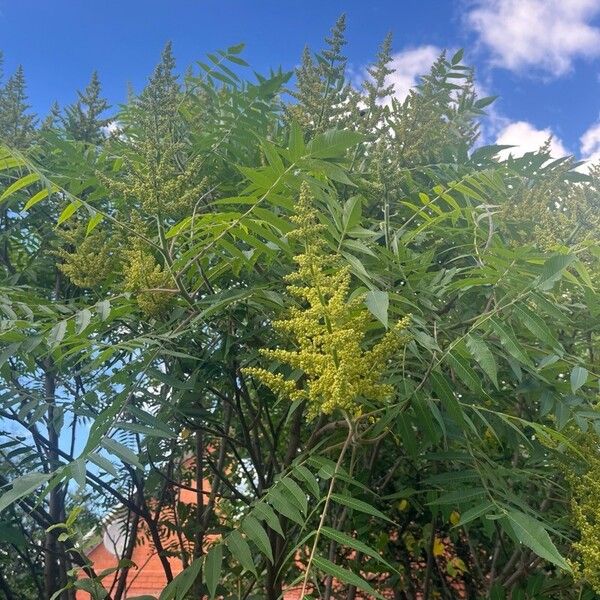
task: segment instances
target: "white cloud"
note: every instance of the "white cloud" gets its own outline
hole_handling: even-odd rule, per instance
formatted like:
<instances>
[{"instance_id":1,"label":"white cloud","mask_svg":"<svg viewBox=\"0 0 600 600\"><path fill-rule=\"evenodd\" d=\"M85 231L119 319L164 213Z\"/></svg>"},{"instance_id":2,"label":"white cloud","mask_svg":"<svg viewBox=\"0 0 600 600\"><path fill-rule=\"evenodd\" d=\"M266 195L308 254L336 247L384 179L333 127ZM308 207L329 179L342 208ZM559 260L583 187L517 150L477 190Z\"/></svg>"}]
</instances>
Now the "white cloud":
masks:
<instances>
[{"instance_id":1,"label":"white cloud","mask_svg":"<svg viewBox=\"0 0 600 600\"><path fill-rule=\"evenodd\" d=\"M432 65L441 53L441 49L432 45L425 45L405 50L393 55L391 64L388 66L395 71L386 78L386 85L394 84L394 96L402 101L408 94L410 89L415 87L418 82L419 76L428 73Z\"/></svg>"},{"instance_id":2,"label":"white cloud","mask_svg":"<svg viewBox=\"0 0 600 600\"><path fill-rule=\"evenodd\" d=\"M507 124L497 133L496 144L503 145L511 145L515 147L501 151L498 156L502 159L506 159L511 154L516 157L522 156L527 152L536 151L552 136L550 147L551 155L556 158L570 154L567 150L560 139L552 133L551 129L547 128L543 129L538 129L530 123L525 121L515 121Z\"/></svg>"},{"instance_id":3,"label":"white cloud","mask_svg":"<svg viewBox=\"0 0 600 600\"><path fill-rule=\"evenodd\" d=\"M600 28L593 25L593 20L600 12L600 0L476 0L466 15L467 24L476 31L483 45L491 50L494 64L518 71L528 68L538 69L554 76L562 75L570 69L574 59L578 57L594 57L600 55Z\"/></svg>"},{"instance_id":4,"label":"white cloud","mask_svg":"<svg viewBox=\"0 0 600 600\"><path fill-rule=\"evenodd\" d=\"M581 155L585 157L600 151L600 121L589 128L580 138L581 146Z\"/></svg>"},{"instance_id":5,"label":"white cloud","mask_svg":"<svg viewBox=\"0 0 600 600\"><path fill-rule=\"evenodd\" d=\"M597 122L584 132L580 139L580 154L582 159L587 162L579 167L578 166L578 171L587 172L592 164L600 162L600 122Z\"/></svg>"},{"instance_id":6,"label":"white cloud","mask_svg":"<svg viewBox=\"0 0 600 600\"><path fill-rule=\"evenodd\" d=\"M101 128L104 135L107 137L120 131L121 129L119 122L116 120L110 120L107 124L107 125Z\"/></svg>"}]
</instances>

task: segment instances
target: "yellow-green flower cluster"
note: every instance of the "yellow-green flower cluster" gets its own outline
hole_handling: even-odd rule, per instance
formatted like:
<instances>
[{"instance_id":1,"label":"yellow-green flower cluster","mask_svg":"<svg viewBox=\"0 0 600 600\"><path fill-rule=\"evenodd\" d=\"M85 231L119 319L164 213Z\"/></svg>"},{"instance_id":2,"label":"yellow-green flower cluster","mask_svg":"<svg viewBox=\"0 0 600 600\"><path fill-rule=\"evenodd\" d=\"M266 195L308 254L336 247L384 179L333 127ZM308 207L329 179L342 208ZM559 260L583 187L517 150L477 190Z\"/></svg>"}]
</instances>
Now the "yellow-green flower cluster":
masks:
<instances>
[{"instance_id":1,"label":"yellow-green flower cluster","mask_svg":"<svg viewBox=\"0 0 600 600\"><path fill-rule=\"evenodd\" d=\"M596 592L600 594L600 441L596 435L588 434L588 439L583 446L589 466L588 470L583 474L570 474L569 479L573 495L571 503L571 510L574 523L579 532L579 540L572 545L579 556L579 563L573 565L575 573L583 580L590 584Z\"/></svg>"},{"instance_id":2,"label":"yellow-green flower cluster","mask_svg":"<svg viewBox=\"0 0 600 600\"><path fill-rule=\"evenodd\" d=\"M351 276L347 267L340 266L336 257L326 251L322 235L323 226L319 225L308 187L303 184L296 215L291 218L297 227L289 236L304 242L304 252L295 257L298 269L287 277L289 293L297 298L301 307L292 307L287 318L273 323L276 329L294 342L295 349L264 349L260 352L267 358L303 372L302 385L262 368L246 368L245 373L253 376L276 393L294 400L302 399L308 401L308 417L312 418L321 413L330 414L338 408L356 416L362 411L361 401L380 401L390 396L393 390L391 385L380 381L391 357L406 341L404 333L409 319L403 319L370 349L364 349L366 335L372 321L361 296L349 299Z\"/></svg>"},{"instance_id":3,"label":"yellow-green flower cluster","mask_svg":"<svg viewBox=\"0 0 600 600\"><path fill-rule=\"evenodd\" d=\"M72 226L58 230L63 245L54 253L61 259L57 266L69 279L75 285L82 288L92 288L106 281L118 266L117 251L118 241L108 235L104 230L96 229L87 235L87 221L76 222L74 220Z\"/></svg>"},{"instance_id":4,"label":"yellow-green flower cluster","mask_svg":"<svg viewBox=\"0 0 600 600\"><path fill-rule=\"evenodd\" d=\"M126 290L135 293L137 302L141 310L148 316L158 316L165 311L169 304L173 295L172 287L173 283L171 275L163 270L154 257L137 242L133 247L125 252L127 261L124 270L124 286Z\"/></svg>"},{"instance_id":5,"label":"yellow-green flower cluster","mask_svg":"<svg viewBox=\"0 0 600 600\"><path fill-rule=\"evenodd\" d=\"M574 186L566 178L565 171L557 169L555 173L517 190L513 200L504 204L501 210L502 218L498 221L500 228L508 230L514 245L533 242L544 251L552 251L561 246L581 243L585 241L599 242L600 217L597 187L597 175L593 177L594 181L591 188L580 186ZM569 170L571 166L567 163L564 168Z\"/></svg>"},{"instance_id":6,"label":"yellow-green flower cluster","mask_svg":"<svg viewBox=\"0 0 600 600\"><path fill-rule=\"evenodd\" d=\"M145 141L139 148L140 153L144 156L144 160L139 162L127 162L125 172L121 181L98 172L97 176L113 193L120 194L138 204L146 215L161 215L167 218L178 218L192 211L195 203L209 190L209 180L205 177L198 182L197 175L204 159L202 154L192 159L182 167L177 163L177 156L183 151L183 144L178 144L159 149L149 141Z\"/></svg>"}]
</instances>

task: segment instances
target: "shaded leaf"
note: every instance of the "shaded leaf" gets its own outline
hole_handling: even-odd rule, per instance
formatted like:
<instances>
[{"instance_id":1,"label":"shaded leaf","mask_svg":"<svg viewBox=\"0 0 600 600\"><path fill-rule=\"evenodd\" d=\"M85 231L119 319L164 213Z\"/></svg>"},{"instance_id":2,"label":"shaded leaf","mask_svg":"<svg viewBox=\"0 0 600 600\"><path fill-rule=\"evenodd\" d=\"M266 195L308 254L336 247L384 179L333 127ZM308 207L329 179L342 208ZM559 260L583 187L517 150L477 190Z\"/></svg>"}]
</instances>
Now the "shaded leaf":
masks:
<instances>
[{"instance_id":1,"label":"shaded leaf","mask_svg":"<svg viewBox=\"0 0 600 600\"><path fill-rule=\"evenodd\" d=\"M535 552L539 556L558 566L567 572L571 572L571 568L559 552L541 522L526 514L516 510L512 509L507 513L507 518L518 540Z\"/></svg>"},{"instance_id":2,"label":"shaded leaf","mask_svg":"<svg viewBox=\"0 0 600 600\"><path fill-rule=\"evenodd\" d=\"M252 553L250 547L246 541L238 531L234 530L224 539L234 558L241 564L244 569L251 572L256 576L257 575L254 563L252 557Z\"/></svg>"},{"instance_id":3,"label":"shaded leaf","mask_svg":"<svg viewBox=\"0 0 600 600\"><path fill-rule=\"evenodd\" d=\"M371 290L366 294L365 301L367 307L372 314L388 329L388 319L389 297L388 292L376 290Z\"/></svg>"},{"instance_id":4,"label":"shaded leaf","mask_svg":"<svg viewBox=\"0 0 600 600\"><path fill-rule=\"evenodd\" d=\"M204 578L209 594L211 600L215 597L217 588L221 575L222 564L223 556L221 543L218 543L209 550L205 559Z\"/></svg>"},{"instance_id":5,"label":"shaded leaf","mask_svg":"<svg viewBox=\"0 0 600 600\"><path fill-rule=\"evenodd\" d=\"M354 586L359 589L360 589L376 598L383 600L383 596L376 591L372 586L359 576L352 572L335 564L327 559L319 556L314 556L313 562L315 566L327 574L332 576L336 579L343 582Z\"/></svg>"},{"instance_id":6,"label":"shaded leaf","mask_svg":"<svg viewBox=\"0 0 600 600\"><path fill-rule=\"evenodd\" d=\"M571 389L574 393L582 387L586 383L588 376L588 372L586 368L579 366L577 366L572 369L570 376Z\"/></svg>"}]
</instances>

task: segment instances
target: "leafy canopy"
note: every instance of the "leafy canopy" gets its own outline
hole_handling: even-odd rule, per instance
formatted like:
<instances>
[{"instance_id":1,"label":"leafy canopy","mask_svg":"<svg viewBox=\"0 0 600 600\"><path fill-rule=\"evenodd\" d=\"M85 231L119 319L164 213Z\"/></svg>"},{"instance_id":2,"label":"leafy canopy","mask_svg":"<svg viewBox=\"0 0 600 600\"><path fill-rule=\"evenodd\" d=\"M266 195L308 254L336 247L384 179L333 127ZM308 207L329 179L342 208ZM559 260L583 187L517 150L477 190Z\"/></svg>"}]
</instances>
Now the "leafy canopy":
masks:
<instances>
[{"instance_id":1,"label":"leafy canopy","mask_svg":"<svg viewBox=\"0 0 600 600\"><path fill-rule=\"evenodd\" d=\"M306 50L294 78L280 70L251 78L240 45L210 54L179 78L170 45L143 90L111 117L97 75L62 116L57 107L39 129L28 111L21 69L0 89L1 288L0 445L0 587L27 597L70 598L74 588L119 600L136 571L130 559L141 534L157 552L168 584L159 598L235 597L275 599L294 586L308 597L395 597L592 598L599 592L598 501L590 492L598 478L599 175L598 168L583 176L571 158L552 159L547 146L518 158L498 159L499 147L478 144L479 123L493 98L477 98L472 69L462 64L462 54L442 55L403 101L390 86L392 37L386 38L361 90L345 79L344 18L339 19L320 54ZM90 531L107 511L127 532L119 560L109 573L97 573L87 556ZM185 491L194 493L194 503L180 501Z\"/></svg>"}]
</instances>

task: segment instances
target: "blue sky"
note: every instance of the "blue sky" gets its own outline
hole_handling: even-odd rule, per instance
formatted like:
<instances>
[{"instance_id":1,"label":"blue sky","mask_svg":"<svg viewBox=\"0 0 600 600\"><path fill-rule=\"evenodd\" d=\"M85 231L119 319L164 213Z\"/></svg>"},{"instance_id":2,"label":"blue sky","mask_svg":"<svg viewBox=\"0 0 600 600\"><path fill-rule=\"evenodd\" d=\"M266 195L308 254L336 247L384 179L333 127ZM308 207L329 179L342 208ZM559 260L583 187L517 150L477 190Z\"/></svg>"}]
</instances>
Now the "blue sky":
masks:
<instances>
[{"instance_id":1,"label":"blue sky","mask_svg":"<svg viewBox=\"0 0 600 600\"><path fill-rule=\"evenodd\" d=\"M35 110L44 115L53 99L63 105L72 101L76 90L85 86L93 69L99 71L106 95L114 105L124 100L128 81L139 91L158 58L165 41L172 40L181 70L210 51L242 41L248 44L244 55L256 70L265 72L270 66L295 67L305 44L317 49L338 15L345 11L348 21L348 56L353 77L360 77L387 31L393 31L397 93L401 96L419 73L425 71L440 49L466 47L465 61L475 66L483 94L500 94L485 132L487 142L516 143L529 150L553 133L555 154L573 153L581 157L600 157L600 0L381 0L359 1L319 0L0 0L0 47L5 57L5 73L10 74L18 64L23 64L28 81L30 100Z\"/></svg>"}]
</instances>

